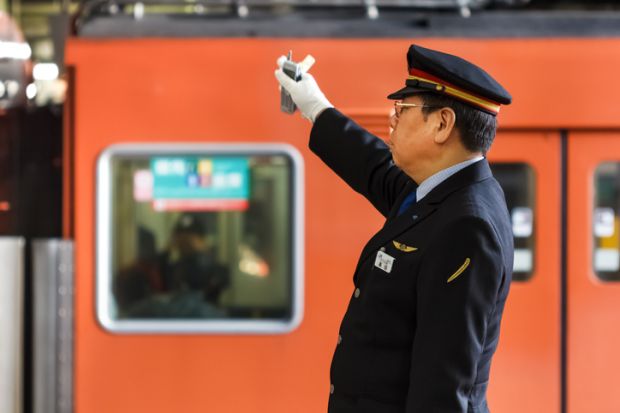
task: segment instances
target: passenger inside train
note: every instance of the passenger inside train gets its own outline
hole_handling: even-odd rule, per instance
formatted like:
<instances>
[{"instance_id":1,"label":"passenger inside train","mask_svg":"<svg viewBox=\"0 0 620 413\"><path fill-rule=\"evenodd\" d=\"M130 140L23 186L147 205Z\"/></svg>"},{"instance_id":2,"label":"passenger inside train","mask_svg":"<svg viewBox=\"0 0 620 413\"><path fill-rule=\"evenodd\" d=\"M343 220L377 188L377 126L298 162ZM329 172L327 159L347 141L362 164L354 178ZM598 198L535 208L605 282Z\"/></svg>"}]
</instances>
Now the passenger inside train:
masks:
<instances>
[{"instance_id":1,"label":"passenger inside train","mask_svg":"<svg viewBox=\"0 0 620 413\"><path fill-rule=\"evenodd\" d=\"M180 216L172 232L169 246L161 252L154 252L154 236L148 229L139 228L138 238L140 242L140 251L137 262L127 269L121 271L115 281L114 289L121 309L130 317L141 318L149 317L164 318L174 317L191 318L210 318L223 316L224 312L217 307L222 293L230 284L230 276L228 268L218 263L212 248L207 240L206 228L200 216L186 214Z\"/></svg>"}]
</instances>

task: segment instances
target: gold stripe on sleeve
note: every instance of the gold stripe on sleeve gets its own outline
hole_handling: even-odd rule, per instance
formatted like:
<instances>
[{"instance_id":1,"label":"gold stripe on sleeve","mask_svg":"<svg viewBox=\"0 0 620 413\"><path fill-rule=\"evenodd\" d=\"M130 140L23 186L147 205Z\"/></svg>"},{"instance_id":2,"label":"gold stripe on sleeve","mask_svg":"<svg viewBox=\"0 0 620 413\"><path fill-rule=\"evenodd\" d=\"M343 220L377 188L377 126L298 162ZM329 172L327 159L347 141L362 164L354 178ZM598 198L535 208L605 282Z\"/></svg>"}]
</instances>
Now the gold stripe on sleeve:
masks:
<instances>
[{"instance_id":1,"label":"gold stripe on sleeve","mask_svg":"<svg viewBox=\"0 0 620 413\"><path fill-rule=\"evenodd\" d=\"M468 267L471 261L470 258L466 258L466 259L463 265L453 274L448 278L447 283L449 283L451 282L463 273Z\"/></svg>"}]
</instances>

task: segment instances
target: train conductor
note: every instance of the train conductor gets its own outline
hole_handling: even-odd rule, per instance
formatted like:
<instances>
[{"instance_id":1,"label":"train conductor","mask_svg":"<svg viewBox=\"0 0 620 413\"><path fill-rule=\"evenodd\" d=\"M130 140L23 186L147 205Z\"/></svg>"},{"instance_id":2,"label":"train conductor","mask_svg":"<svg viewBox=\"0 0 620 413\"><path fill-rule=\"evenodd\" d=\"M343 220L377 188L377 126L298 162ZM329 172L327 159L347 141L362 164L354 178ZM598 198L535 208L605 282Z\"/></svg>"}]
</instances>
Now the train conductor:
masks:
<instances>
[{"instance_id":1,"label":"train conductor","mask_svg":"<svg viewBox=\"0 0 620 413\"><path fill-rule=\"evenodd\" d=\"M502 190L492 174L485 156L494 139L500 106L512 102L509 93L485 71L464 59L412 44L407 55L409 72L405 87L387 97L395 101L395 110L390 120L391 134L387 143L369 133L333 107L320 90L314 78L306 72L297 83L285 75L281 68L284 58L279 58L276 76L282 87L288 91L304 116L313 122L309 147L354 190L365 196L386 219L384 226L370 239L362 251L354 275L354 289L339 332L338 341L331 365L328 411L332 413L489 413L486 394L492 357L498 345L501 318L511 282L513 262L513 239L510 220Z\"/></svg>"}]
</instances>

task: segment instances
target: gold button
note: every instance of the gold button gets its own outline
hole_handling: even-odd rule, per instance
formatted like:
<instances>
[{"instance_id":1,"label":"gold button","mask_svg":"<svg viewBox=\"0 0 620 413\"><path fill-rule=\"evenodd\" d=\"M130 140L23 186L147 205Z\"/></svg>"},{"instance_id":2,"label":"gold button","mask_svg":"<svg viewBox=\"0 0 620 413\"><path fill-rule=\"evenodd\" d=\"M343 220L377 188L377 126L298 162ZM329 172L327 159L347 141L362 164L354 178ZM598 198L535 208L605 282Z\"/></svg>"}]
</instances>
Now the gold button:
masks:
<instances>
[{"instance_id":1,"label":"gold button","mask_svg":"<svg viewBox=\"0 0 620 413\"><path fill-rule=\"evenodd\" d=\"M356 288L355 292L354 293L354 297L357 298L359 297L361 292L359 288Z\"/></svg>"},{"instance_id":2,"label":"gold button","mask_svg":"<svg viewBox=\"0 0 620 413\"><path fill-rule=\"evenodd\" d=\"M330 394L333 394L335 389L333 384L331 384L330 387Z\"/></svg>"},{"instance_id":3,"label":"gold button","mask_svg":"<svg viewBox=\"0 0 620 413\"><path fill-rule=\"evenodd\" d=\"M338 337L338 343L339 345L342 341L342 337L340 334Z\"/></svg>"}]
</instances>

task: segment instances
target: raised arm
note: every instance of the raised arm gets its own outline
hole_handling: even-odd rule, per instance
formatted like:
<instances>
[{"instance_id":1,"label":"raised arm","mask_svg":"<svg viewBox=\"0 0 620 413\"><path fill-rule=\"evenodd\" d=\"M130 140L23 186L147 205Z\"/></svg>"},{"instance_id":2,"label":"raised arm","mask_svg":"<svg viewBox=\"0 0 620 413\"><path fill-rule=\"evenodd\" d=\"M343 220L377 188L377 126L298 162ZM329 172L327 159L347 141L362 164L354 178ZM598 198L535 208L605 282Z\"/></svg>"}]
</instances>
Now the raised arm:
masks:
<instances>
[{"instance_id":1,"label":"raised arm","mask_svg":"<svg viewBox=\"0 0 620 413\"><path fill-rule=\"evenodd\" d=\"M388 215L396 199L402 192L408 182L413 181L394 165L390 152L387 146L382 140L371 134L335 109L326 109L315 121L310 138L310 149L316 154L353 189L367 198L384 217Z\"/></svg>"},{"instance_id":2,"label":"raised arm","mask_svg":"<svg viewBox=\"0 0 620 413\"><path fill-rule=\"evenodd\" d=\"M288 91L304 117L314 123L310 139L310 148L353 189L366 197L384 216L388 215L396 200L407 184L414 182L393 164L389 149L382 140L371 134L335 109L322 92L315 80L309 73L303 73L301 80L296 82L287 76L281 67L285 57L281 57L278 61L279 68L275 73L280 85Z\"/></svg>"}]
</instances>

